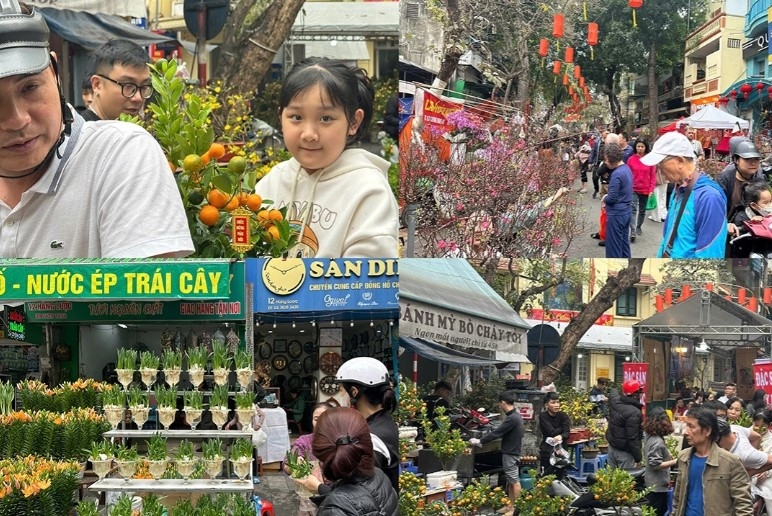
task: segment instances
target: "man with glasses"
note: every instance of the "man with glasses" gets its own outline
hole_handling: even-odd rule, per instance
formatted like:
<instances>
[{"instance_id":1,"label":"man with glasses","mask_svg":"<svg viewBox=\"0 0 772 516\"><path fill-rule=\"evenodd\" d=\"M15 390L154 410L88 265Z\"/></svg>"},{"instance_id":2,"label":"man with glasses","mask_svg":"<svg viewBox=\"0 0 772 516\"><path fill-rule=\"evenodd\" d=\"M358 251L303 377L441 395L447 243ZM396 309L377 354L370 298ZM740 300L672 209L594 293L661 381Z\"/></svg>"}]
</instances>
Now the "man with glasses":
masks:
<instances>
[{"instance_id":1,"label":"man with glasses","mask_svg":"<svg viewBox=\"0 0 772 516\"><path fill-rule=\"evenodd\" d=\"M687 137L677 132L669 132L659 138L653 146L651 152L640 159L643 164L649 166L658 166L665 177L675 185L665 223L662 242L657 257L682 258L724 258L727 232L726 211L726 197L721 187L706 174L698 170L693 147Z\"/></svg>"},{"instance_id":2,"label":"man with glasses","mask_svg":"<svg viewBox=\"0 0 772 516\"><path fill-rule=\"evenodd\" d=\"M86 121L117 119L121 113L139 117L142 114L146 100L153 94L148 53L141 47L128 40L112 39L103 45L92 55L89 69L93 71L91 83L94 94L93 101L83 116Z\"/></svg>"},{"instance_id":3,"label":"man with glasses","mask_svg":"<svg viewBox=\"0 0 772 516\"><path fill-rule=\"evenodd\" d=\"M158 256L187 256L194 250L183 204L174 178L161 148L149 133L135 124L113 121L86 123L64 100L55 57L49 51L49 29L40 11L16 0L0 0L0 258L72 258L89 257L142 258Z\"/></svg>"}]
</instances>

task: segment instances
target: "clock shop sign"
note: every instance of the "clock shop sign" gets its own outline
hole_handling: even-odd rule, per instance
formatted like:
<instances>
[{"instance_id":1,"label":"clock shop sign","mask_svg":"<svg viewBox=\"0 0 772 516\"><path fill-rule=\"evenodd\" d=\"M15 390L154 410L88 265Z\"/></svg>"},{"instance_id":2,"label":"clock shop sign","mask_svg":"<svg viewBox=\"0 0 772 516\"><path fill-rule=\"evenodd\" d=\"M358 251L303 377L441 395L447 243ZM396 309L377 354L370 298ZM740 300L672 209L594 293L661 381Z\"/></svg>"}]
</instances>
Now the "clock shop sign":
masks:
<instances>
[{"instance_id":1,"label":"clock shop sign","mask_svg":"<svg viewBox=\"0 0 772 516\"><path fill-rule=\"evenodd\" d=\"M527 355L526 330L491 320L420 303L402 301L399 325L400 335L427 339L443 344L452 344L457 346L482 350L510 352Z\"/></svg>"},{"instance_id":2,"label":"clock shop sign","mask_svg":"<svg viewBox=\"0 0 772 516\"><path fill-rule=\"evenodd\" d=\"M255 313L264 313L360 310L398 310L398 259L354 259L272 258L246 259L245 272L246 282L253 284Z\"/></svg>"}]
</instances>

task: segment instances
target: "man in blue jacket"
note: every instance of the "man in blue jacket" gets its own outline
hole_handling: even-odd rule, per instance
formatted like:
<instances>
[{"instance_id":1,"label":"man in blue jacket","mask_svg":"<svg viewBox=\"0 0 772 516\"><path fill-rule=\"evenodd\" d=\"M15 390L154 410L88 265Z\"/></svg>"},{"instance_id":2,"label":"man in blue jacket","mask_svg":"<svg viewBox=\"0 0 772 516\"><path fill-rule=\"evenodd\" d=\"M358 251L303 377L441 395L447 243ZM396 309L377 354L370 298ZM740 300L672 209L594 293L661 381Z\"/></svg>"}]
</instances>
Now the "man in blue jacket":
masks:
<instances>
[{"instance_id":1,"label":"man in blue jacket","mask_svg":"<svg viewBox=\"0 0 772 516\"><path fill-rule=\"evenodd\" d=\"M659 248L658 257L682 258L724 258L727 230L726 197L722 188L704 172L698 171L694 151L687 137L677 132L669 132L658 139L653 146L651 152L640 159L644 165L653 166L658 165L667 180L675 185L663 232L663 240Z\"/></svg>"}]
</instances>

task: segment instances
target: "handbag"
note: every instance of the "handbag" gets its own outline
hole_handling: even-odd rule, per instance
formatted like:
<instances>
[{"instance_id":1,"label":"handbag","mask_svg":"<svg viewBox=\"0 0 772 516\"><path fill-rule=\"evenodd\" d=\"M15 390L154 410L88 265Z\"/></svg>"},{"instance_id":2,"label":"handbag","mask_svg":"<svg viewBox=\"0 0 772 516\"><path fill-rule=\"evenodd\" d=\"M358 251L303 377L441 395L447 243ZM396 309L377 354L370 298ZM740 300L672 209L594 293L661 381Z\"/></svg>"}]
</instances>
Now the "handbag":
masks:
<instances>
[{"instance_id":1,"label":"handbag","mask_svg":"<svg viewBox=\"0 0 772 516\"><path fill-rule=\"evenodd\" d=\"M673 224L668 242L662 254L662 258L670 258L674 241L676 237L678 227L686 205L696 182L696 179L694 182L690 182L685 191L676 217Z\"/></svg>"},{"instance_id":2,"label":"handbag","mask_svg":"<svg viewBox=\"0 0 772 516\"><path fill-rule=\"evenodd\" d=\"M653 194L648 197L647 205L646 206L646 210L653 210L657 208L657 205L656 196Z\"/></svg>"},{"instance_id":3,"label":"handbag","mask_svg":"<svg viewBox=\"0 0 772 516\"><path fill-rule=\"evenodd\" d=\"M268 441L268 436L266 432L261 428L254 430L253 429L252 440L253 445L256 449L262 446Z\"/></svg>"}]
</instances>

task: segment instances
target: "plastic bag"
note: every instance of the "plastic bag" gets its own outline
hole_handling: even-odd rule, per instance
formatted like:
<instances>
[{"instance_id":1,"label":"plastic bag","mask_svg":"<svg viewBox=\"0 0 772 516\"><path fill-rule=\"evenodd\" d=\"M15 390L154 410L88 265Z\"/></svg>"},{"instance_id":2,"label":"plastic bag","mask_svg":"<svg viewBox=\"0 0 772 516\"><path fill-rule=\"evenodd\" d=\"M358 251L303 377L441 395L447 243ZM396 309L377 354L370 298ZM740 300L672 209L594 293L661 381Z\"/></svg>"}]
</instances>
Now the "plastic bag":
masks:
<instances>
[{"instance_id":1,"label":"plastic bag","mask_svg":"<svg viewBox=\"0 0 772 516\"><path fill-rule=\"evenodd\" d=\"M268 437L266 432L261 428L253 431L252 438L252 442L254 447L259 448L268 441Z\"/></svg>"},{"instance_id":2,"label":"plastic bag","mask_svg":"<svg viewBox=\"0 0 772 516\"><path fill-rule=\"evenodd\" d=\"M648 197L648 201L646 206L646 210L653 210L657 208L657 203L655 195L654 196L653 194Z\"/></svg>"}]
</instances>

